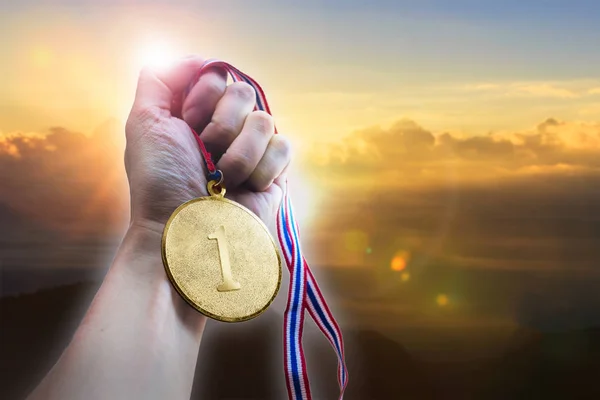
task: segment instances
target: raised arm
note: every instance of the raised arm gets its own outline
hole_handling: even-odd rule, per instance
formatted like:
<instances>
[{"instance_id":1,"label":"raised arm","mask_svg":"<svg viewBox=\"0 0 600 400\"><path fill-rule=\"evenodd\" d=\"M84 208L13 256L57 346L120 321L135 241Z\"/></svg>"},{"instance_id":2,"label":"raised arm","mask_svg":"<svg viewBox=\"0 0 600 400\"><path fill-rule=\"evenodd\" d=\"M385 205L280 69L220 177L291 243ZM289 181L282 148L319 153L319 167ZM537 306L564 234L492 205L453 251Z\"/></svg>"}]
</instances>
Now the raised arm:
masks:
<instances>
[{"instance_id":1,"label":"raised arm","mask_svg":"<svg viewBox=\"0 0 600 400\"><path fill-rule=\"evenodd\" d=\"M198 131L209 149L219 161L216 166L223 171L228 191L234 199L251 209L265 220L273 218L281 199L282 174L290 159L288 142L280 135L273 135L273 122L267 114L253 111L255 99L252 88L241 82L226 87L225 75L215 70L203 74L183 103L177 101L204 61L190 56L166 70L158 71L146 69L140 75L135 102L126 126L127 142L125 159L131 194L131 223L111 268L70 344L54 367L30 396L31 400L46 399L188 399L191 392L197 356L206 318L186 304L171 285L164 270L161 257L161 238L164 225L173 211L184 202L207 194L205 169L190 125Z\"/></svg>"}]
</instances>

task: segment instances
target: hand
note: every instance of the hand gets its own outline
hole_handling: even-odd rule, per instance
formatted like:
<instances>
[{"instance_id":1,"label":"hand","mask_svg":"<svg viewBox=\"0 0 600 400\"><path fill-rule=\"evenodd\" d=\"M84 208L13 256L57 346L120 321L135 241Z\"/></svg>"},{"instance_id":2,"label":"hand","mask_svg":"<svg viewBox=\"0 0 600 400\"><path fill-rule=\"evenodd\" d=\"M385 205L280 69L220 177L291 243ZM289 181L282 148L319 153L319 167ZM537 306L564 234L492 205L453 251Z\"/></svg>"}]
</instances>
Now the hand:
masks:
<instances>
[{"instance_id":1,"label":"hand","mask_svg":"<svg viewBox=\"0 0 600 400\"><path fill-rule=\"evenodd\" d=\"M182 60L165 70L144 69L140 74L135 101L126 125L127 144L125 160L130 186L133 225L160 231L174 210L188 200L207 195L207 174L202 157L190 126L198 132L223 174L228 197L252 210L267 224L275 217L282 198L285 172L290 161L290 144L282 135L274 135L274 123L271 116L263 112L253 112L256 94L250 85L238 82L227 87L225 74L218 70L210 70L203 74L182 105L178 105L178 99L204 61L196 56ZM174 115L182 115L182 120Z\"/></svg>"}]
</instances>

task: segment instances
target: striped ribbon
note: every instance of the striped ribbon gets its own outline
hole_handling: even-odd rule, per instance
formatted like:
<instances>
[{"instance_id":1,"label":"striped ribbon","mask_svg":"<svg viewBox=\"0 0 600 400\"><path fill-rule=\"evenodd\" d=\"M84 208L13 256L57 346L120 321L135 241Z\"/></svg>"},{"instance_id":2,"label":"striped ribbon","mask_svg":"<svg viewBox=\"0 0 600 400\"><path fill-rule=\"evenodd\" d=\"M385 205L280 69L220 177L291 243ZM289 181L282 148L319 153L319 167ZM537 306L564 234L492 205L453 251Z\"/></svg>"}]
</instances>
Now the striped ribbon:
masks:
<instances>
[{"instance_id":1,"label":"striped ribbon","mask_svg":"<svg viewBox=\"0 0 600 400\"><path fill-rule=\"evenodd\" d=\"M312 399L302 344L302 337L305 309L332 345L338 357L338 368L337 375L341 400L348 381L348 375L345 363L342 333L332 314L301 250L299 232L286 182L283 198L277 219L277 229L279 241L290 276L287 305L284 317L284 358L286 381L289 399L298 400ZM186 96L208 67L217 67L225 69L234 82L241 81L246 82L254 88L256 93L256 109L271 113L265 94L260 85L253 79L228 63L217 60L208 60L202 66L188 88ZM220 172L216 169L197 133L195 136L203 152L210 179L220 179Z\"/></svg>"}]
</instances>

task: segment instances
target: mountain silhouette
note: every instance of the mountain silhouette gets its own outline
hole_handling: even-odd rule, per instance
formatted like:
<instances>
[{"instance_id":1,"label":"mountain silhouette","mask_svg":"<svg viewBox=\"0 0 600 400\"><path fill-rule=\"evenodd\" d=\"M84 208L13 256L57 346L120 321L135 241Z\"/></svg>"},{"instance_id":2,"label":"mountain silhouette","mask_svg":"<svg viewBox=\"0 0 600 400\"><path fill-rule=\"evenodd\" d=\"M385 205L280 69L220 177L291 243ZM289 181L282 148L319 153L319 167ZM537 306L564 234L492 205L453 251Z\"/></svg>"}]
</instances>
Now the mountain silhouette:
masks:
<instances>
[{"instance_id":1,"label":"mountain silhouette","mask_svg":"<svg viewBox=\"0 0 600 400\"><path fill-rule=\"evenodd\" d=\"M514 334L510 345L503 357L490 365L485 373L489 378L489 382L480 389L487 392L488 398L507 399L537 399L556 398L585 399L600 398L600 328L581 329L566 332L542 331L528 328L522 328ZM490 396L491 388L494 388L494 396Z\"/></svg>"},{"instance_id":2,"label":"mountain silhouette","mask_svg":"<svg viewBox=\"0 0 600 400\"><path fill-rule=\"evenodd\" d=\"M375 331L344 329L346 359L350 377L345 399L567 399L600 399L600 328L563 332L547 332L523 328L515 333L499 357L492 359L449 362L420 361L399 343ZM0 356L0 399L21 400L43 377L56 361L72 336L98 287L97 282L65 286L18 296L0 298L0 325L2 329ZM192 399L257 399L266 400L287 398L282 367L282 315L269 310L258 318L241 324L221 324L209 321L199 353ZM322 338L314 325L307 322L304 337L306 356L314 399L337 399L336 358L327 341Z\"/></svg>"}]
</instances>

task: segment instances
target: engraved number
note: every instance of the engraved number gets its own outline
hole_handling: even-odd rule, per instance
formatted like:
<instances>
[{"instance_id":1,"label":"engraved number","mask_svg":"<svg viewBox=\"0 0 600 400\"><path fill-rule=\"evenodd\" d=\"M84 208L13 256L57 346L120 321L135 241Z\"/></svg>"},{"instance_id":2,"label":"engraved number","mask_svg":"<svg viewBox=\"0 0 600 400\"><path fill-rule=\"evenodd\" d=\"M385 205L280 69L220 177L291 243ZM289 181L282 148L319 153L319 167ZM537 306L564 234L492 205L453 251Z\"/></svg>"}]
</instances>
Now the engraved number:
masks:
<instances>
[{"instance_id":1,"label":"engraved number","mask_svg":"<svg viewBox=\"0 0 600 400\"><path fill-rule=\"evenodd\" d=\"M240 283L233 280L229 255L224 226L220 226L219 229L208 236L209 239L216 240L219 252L222 277L223 281L217 286L217 290L221 292L239 290L240 288Z\"/></svg>"}]
</instances>

